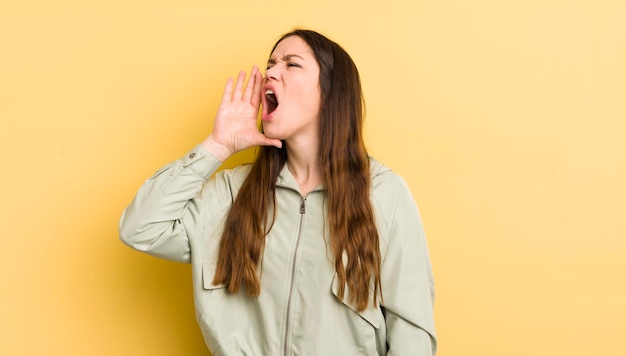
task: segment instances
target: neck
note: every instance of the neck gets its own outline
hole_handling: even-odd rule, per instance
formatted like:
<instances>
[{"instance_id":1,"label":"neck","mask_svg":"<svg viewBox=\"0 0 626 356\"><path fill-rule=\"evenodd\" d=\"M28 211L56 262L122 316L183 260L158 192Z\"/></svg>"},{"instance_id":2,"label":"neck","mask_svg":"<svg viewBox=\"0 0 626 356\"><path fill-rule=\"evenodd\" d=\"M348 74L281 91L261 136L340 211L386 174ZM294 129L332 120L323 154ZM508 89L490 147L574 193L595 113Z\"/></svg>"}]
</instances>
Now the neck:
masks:
<instances>
[{"instance_id":1,"label":"neck","mask_svg":"<svg viewBox=\"0 0 626 356\"><path fill-rule=\"evenodd\" d=\"M298 184L302 196L306 196L310 192L322 182L322 177L319 156L319 144L302 144L300 145L289 142L286 144L287 154L287 165L290 172L293 176Z\"/></svg>"}]
</instances>

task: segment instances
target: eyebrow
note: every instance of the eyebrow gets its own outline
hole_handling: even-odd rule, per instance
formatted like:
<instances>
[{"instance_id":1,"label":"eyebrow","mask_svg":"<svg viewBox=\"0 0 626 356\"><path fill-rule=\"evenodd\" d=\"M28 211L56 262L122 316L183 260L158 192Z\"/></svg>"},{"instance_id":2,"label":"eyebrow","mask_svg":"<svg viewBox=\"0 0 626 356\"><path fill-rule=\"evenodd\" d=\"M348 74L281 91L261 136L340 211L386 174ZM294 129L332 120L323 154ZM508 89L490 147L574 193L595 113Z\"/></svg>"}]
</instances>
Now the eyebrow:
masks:
<instances>
[{"instance_id":1,"label":"eyebrow","mask_svg":"<svg viewBox=\"0 0 626 356\"><path fill-rule=\"evenodd\" d=\"M288 54L284 56L283 55L282 61L288 61L293 58L300 58L298 59L304 60L304 58L296 54ZM273 58L269 58L267 64L276 64L277 60Z\"/></svg>"}]
</instances>

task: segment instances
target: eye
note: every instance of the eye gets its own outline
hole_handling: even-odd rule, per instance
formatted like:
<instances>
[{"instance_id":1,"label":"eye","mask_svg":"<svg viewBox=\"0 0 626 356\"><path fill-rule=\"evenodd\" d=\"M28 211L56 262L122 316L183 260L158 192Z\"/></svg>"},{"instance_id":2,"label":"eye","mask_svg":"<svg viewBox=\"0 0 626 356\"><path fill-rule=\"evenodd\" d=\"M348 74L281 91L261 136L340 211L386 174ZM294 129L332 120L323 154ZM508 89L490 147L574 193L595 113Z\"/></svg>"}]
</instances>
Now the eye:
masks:
<instances>
[{"instance_id":1,"label":"eye","mask_svg":"<svg viewBox=\"0 0 626 356\"><path fill-rule=\"evenodd\" d=\"M298 64L293 62L289 62L288 64L287 62L287 67L302 67Z\"/></svg>"}]
</instances>

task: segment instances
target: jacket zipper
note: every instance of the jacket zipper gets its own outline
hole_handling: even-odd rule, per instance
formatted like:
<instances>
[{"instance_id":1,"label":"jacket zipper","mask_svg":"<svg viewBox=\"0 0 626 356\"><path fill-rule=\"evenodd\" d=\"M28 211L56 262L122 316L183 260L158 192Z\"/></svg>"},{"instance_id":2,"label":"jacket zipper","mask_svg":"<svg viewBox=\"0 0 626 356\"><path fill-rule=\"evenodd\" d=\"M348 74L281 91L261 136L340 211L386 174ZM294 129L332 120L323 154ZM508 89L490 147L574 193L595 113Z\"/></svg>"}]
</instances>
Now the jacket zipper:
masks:
<instances>
[{"instance_id":1,"label":"jacket zipper","mask_svg":"<svg viewBox=\"0 0 626 356\"><path fill-rule=\"evenodd\" d=\"M284 337L284 355L287 356L289 352L289 347L290 317L292 300L296 266L298 251L302 233L302 229L303 225L304 215L306 211L305 207L306 197L302 197L301 201L300 210L301 215L299 225L298 232L292 265L289 291L286 312L285 334Z\"/></svg>"}]
</instances>

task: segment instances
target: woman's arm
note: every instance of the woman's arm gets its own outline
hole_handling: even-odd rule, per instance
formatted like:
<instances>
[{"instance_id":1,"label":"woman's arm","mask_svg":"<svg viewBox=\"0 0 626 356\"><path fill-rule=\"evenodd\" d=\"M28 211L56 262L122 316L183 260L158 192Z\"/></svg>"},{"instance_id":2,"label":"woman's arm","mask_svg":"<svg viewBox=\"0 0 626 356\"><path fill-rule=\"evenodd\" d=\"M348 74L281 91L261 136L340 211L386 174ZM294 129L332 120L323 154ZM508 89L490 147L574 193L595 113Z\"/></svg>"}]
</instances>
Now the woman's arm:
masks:
<instances>
[{"instance_id":1,"label":"woman's arm","mask_svg":"<svg viewBox=\"0 0 626 356\"><path fill-rule=\"evenodd\" d=\"M420 216L407 184L397 175L390 183L390 196L395 196L394 212L389 225L389 239L381 269L381 279L383 298L383 307L387 329L388 356L399 355L413 355L428 356L435 355L437 349L434 321L434 284L428 248Z\"/></svg>"},{"instance_id":2,"label":"woman's arm","mask_svg":"<svg viewBox=\"0 0 626 356\"><path fill-rule=\"evenodd\" d=\"M204 184L215 170L220 166L221 162L199 145L184 157L162 168L144 183L131 203L125 210L122 215L119 226L120 238L125 244L137 250L145 252L158 257L180 262L190 262L190 252L188 236L203 228L204 213L202 207L202 200L199 194Z\"/></svg>"},{"instance_id":3,"label":"woman's arm","mask_svg":"<svg viewBox=\"0 0 626 356\"><path fill-rule=\"evenodd\" d=\"M257 128L257 120L261 99L262 77L257 67L253 67L248 83L244 86L246 72L240 72L236 81L229 77L215 120L213 131L202 143L180 160L166 166L145 182L132 202L124 212L120 221L120 239L132 248L175 261L190 262L189 238L204 228L203 222L212 209L203 207L218 203L216 205L229 204L233 201L229 183L223 180L212 181L206 195L210 203L203 201L201 191L208 179L229 156L244 149L258 145L274 145L278 147L282 145L281 140L266 138Z\"/></svg>"}]
</instances>

